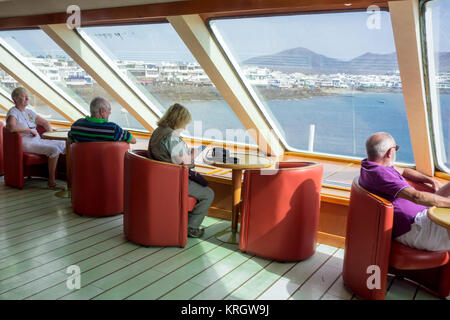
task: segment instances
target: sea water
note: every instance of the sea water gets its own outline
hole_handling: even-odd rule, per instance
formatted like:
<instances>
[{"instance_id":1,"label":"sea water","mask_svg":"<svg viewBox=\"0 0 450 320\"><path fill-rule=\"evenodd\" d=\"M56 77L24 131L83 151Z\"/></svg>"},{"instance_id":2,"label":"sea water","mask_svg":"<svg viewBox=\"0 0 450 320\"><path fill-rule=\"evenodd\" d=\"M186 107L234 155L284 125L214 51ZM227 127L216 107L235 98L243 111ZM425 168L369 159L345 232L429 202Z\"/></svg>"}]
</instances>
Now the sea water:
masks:
<instances>
[{"instance_id":1,"label":"sea water","mask_svg":"<svg viewBox=\"0 0 450 320\"><path fill-rule=\"evenodd\" d=\"M319 96L303 99L281 100L271 100L265 101L266 109L279 131L290 147L300 150L308 150L308 143L310 136L310 126L314 124L313 151L323 153L359 157L365 157L365 141L372 133L380 131L389 132L395 139L400 148L397 154L397 162L414 163L412 148L409 131L416 128L409 128L402 93L357 93L350 94ZM175 101L186 106L190 111L194 120L201 124L201 133L203 138L210 138L220 140L220 135L225 139L227 129L244 130L244 128L229 106L222 100ZM448 148L450 108L450 94L440 94L441 109L440 113L444 144ZM116 116L110 119L125 127L137 128L142 127L132 116L126 113L120 114L116 112ZM187 133L194 134L194 122L187 127ZM244 140L235 140L239 142L256 143L246 136ZM221 134L209 134L209 132L221 132ZM168 105L175 102L165 102Z\"/></svg>"}]
</instances>

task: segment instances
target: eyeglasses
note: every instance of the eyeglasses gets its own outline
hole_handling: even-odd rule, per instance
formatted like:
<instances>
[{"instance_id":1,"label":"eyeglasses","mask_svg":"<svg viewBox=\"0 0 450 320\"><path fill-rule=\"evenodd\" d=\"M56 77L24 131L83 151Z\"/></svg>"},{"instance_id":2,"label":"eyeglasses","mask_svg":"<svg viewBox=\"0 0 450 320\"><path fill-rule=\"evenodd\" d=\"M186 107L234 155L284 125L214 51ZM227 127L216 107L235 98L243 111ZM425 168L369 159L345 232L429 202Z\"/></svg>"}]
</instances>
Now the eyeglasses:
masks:
<instances>
[{"instance_id":1,"label":"eyeglasses","mask_svg":"<svg viewBox=\"0 0 450 320\"><path fill-rule=\"evenodd\" d=\"M397 145L395 146L390 148L395 148L396 151L398 151L400 147Z\"/></svg>"}]
</instances>

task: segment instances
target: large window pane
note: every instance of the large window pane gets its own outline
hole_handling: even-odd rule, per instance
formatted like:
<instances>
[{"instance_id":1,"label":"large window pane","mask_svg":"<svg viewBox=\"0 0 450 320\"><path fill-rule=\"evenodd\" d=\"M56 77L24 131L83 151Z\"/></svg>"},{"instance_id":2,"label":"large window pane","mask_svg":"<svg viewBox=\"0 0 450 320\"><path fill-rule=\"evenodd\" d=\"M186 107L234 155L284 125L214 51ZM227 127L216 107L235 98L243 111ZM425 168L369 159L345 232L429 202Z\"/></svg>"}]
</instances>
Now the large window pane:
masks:
<instances>
[{"instance_id":1,"label":"large window pane","mask_svg":"<svg viewBox=\"0 0 450 320\"><path fill-rule=\"evenodd\" d=\"M450 127L449 123L450 115L450 36L450 1L446 0L430 1L425 3L425 19L426 43L431 104L433 129L438 165L442 171L450 172Z\"/></svg>"},{"instance_id":2,"label":"large window pane","mask_svg":"<svg viewBox=\"0 0 450 320\"><path fill-rule=\"evenodd\" d=\"M31 92L27 90L29 98L29 105L28 107L37 113L42 117L50 121L55 120L67 122L65 118L53 109ZM11 94L13 90L17 87L23 87L25 86L17 81L7 73L4 70L0 69L0 89L8 94L8 98L11 98ZM0 114L2 111L0 108Z\"/></svg>"},{"instance_id":3,"label":"large window pane","mask_svg":"<svg viewBox=\"0 0 450 320\"><path fill-rule=\"evenodd\" d=\"M82 28L79 33L84 37L89 37L103 52L122 74L126 79L131 81L146 97L161 114L173 103L180 103L188 108L192 114L193 120L187 128L186 134L198 138L217 140L225 140L237 130L244 131L244 127L224 100L205 73L170 24L166 23L93 27ZM232 137L233 141L244 143L255 143L248 137L240 136Z\"/></svg>"},{"instance_id":4,"label":"large window pane","mask_svg":"<svg viewBox=\"0 0 450 320\"><path fill-rule=\"evenodd\" d=\"M399 162L414 163L400 80L389 12L378 11L371 14L364 12L349 12L242 18L216 19L210 21L211 28L243 79L255 94L255 98L263 112L267 113L291 150L295 150L365 158L365 141L370 134L379 131L390 132L401 147L397 156Z\"/></svg>"},{"instance_id":5,"label":"large window pane","mask_svg":"<svg viewBox=\"0 0 450 320\"><path fill-rule=\"evenodd\" d=\"M145 130L143 126L117 102L89 75L49 37L41 29L27 30L1 31L0 36L19 54L25 59L47 79L54 84L66 94L73 103L81 107L85 111L89 114L89 104L92 99L97 96L102 96L111 102L112 109L110 121L113 121L126 128Z\"/></svg>"}]
</instances>

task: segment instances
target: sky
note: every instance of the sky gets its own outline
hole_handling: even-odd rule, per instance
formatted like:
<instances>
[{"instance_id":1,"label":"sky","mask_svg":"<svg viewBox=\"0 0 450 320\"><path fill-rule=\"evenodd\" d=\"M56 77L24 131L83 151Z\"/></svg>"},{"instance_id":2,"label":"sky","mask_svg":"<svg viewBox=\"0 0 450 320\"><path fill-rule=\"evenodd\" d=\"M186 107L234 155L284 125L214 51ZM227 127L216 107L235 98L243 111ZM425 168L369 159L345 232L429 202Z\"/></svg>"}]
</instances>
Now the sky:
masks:
<instances>
[{"instance_id":1,"label":"sky","mask_svg":"<svg viewBox=\"0 0 450 320\"><path fill-rule=\"evenodd\" d=\"M384 11L362 12L328 13L265 17L212 20L210 25L231 51L238 62L256 56L272 54L298 47L303 47L322 55L343 60L349 60L368 52L382 54L395 52L395 48L389 12ZM81 30L91 37L111 58L137 60L172 61L195 62L195 60L175 31L168 23L158 24L134 25L99 27L86 27ZM0 37L9 37L8 42L21 52L28 52L32 55L43 54L64 55L61 49L41 30L32 31L1 31ZM439 40L438 51L450 51L450 41L447 30L450 30L450 0L445 0L431 1L429 6L432 10L433 28ZM372 28L367 27L372 22Z\"/></svg>"},{"instance_id":2,"label":"sky","mask_svg":"<svg viewBox=\"0 0 450 320\"><path fill-rule=\"evenodd\" d=\"M435 40L433 41L434 43L435 51L440 52L450 52L450 0L434 0L426 3L427 8L427 12L431 13L432 28Z\"/></svg>"},{"instance_id":3,"label":"sky","mask_svg":"<svg viewBox=\"0 0 450 320\"><path fill-rule=\"evenodd\" d=\"M379 11L380 29L372 30L367 29L367 20L370 15L365 12L333 14L316 14L291 16L213 20L211 24L213 30L217 30L234 53L239 61L256 56L270 54L297 47L304 47L321 54L340 59L351 59L367 52L380 53L391 53L395 50L388 12ZM91 36L102 41L106 46L114 51L123 49L124 42L118 34L125 35L128 49L138 51L158 51L167 53L176 51L180 56L187 50L175 31L168 24L163 25L127 26L115 27L111 29L104 27L95 27L82 29ZM107 39L109 33L112 37Z\"/></svg>"},{"instance_id":4,"label":"sky","mask_svg":"<svg viewBox=\"0 0 450 320\"><path fill-rule=\"evenodd\" d=\"M213 25L221 35L232 51L238 53L241 57L236 59L241 60L262 54L273 54L291 48L302 47L323 55L344 60L349 60L367 52L378 53L390 53L395 52L391 25L388 12L378 11L379 29L368 29L367 20L371 17L367 12L316 14L272 17L268 18L249 18L238 20L227 19L214 21Z\"/></svg>"}]
</instances>

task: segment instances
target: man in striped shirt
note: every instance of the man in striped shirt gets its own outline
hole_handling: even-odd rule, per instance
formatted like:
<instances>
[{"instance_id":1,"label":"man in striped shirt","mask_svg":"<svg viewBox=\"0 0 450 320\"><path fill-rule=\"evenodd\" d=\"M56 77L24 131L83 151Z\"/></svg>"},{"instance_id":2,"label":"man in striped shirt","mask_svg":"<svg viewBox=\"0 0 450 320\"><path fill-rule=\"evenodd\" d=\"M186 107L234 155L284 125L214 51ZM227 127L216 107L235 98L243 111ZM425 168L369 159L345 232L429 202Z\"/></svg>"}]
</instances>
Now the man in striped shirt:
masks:
<instances>
[{"instance_id":1,"label":"man in striped shirt","mask_svg":"<svg viewBox=\"0 0 450 320\"><path fill-rule=\"evenodd\" d=\"M68 135L70 142L82 142L105 141L121 141L135 144L136 140L128 131L124 130L118 125L113 122L108 122L108 119L111 113L111 105L107 100L101 97L95 97L90 104L90 110L91 116L77 120L71 127Z\"/></svg>"}]
</instances>

